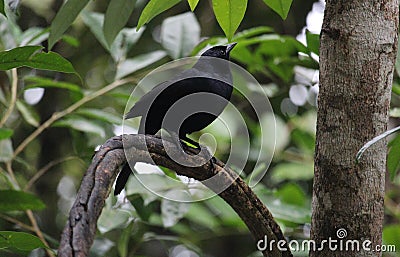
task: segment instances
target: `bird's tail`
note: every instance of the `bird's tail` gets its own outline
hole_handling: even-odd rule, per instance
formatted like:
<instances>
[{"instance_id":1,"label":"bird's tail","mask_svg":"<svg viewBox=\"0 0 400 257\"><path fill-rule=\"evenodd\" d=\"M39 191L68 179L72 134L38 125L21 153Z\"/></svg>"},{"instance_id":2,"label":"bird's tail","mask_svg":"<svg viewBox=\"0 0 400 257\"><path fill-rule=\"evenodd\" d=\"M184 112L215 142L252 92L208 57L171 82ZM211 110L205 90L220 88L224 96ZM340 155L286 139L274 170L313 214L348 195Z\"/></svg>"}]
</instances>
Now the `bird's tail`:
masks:
<instances>
[{"instance_id":1,"label":"bird's tail","mask_svg":"<svg viewBox=\"0 0 400 257\"><path fill-rule=\"evenodd\" d=\"M135 163L131 162L130 166L128 162L123 166L117 178L115 187L114 191L114 195L118 195L124 188L128 180L130 175L133 173L130 167L134 167ZM145 120L142 116L139 127L138 132L138 134L145 134ZM133 115L132 108L130 112L126 115ZM130 117L125 117L128 118L132 118Z\"/></svg>"},{"instance_id":2,"label":"bird's tail","mask_svg":"<svg viewBox=\"0 0 400 257\"><path fill-rule=\"evenodd\" d=\"M118 176L115 187L114 194L115 195L117 195L121 193L121 192L124 188L132 171L129 165L129 163L126 163L122 168Z\"/></svg>"}]
</instances>

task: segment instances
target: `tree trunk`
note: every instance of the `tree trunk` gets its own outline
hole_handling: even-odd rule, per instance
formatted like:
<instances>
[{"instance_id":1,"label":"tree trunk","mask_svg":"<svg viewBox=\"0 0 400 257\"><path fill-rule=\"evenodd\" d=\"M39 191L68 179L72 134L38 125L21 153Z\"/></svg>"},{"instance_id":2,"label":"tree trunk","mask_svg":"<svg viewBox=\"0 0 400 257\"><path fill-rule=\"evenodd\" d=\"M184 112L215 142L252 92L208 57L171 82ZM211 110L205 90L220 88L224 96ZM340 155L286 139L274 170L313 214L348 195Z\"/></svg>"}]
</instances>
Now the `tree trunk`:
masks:
<instances>
[{"instance_id":1,"label":"tree trunk","mask_svg":"<svg viewBox=\"0 0 400 257\"><path fill-rule=\"evenodd\" d=\"M314 187L313 191L311 239L316 242L316 249L310 248L310 256L380 256L381 254L374 251L376 246L382 243L382 230L384 210L384 179L386 167L386 143L383 139L365 152L358 165L355 161L355 156L360 147L369 140L385 131L387 126L393 72L397 49L398 11L398 0L327 0L321 36L320 59L320 86L318 110Z\"/></svg>"}]
</instances>

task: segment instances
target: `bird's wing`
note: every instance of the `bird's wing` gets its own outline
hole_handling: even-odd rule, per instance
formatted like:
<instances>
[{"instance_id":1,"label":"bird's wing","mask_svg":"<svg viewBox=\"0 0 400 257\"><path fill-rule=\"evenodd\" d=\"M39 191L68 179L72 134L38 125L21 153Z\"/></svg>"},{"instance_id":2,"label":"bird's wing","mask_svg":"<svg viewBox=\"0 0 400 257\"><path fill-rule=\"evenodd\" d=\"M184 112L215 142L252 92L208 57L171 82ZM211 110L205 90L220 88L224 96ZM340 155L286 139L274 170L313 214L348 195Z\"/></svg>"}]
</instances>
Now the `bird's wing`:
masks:
<instances>
[{"instance_id":1,"label":"bird's wing","mask_svg":"<svg viewBox=\"0 0 400 257\"><path fill-rule=\"evenodd\" d=\"M134 105L126 115L125 118L127 119L136 117L144 115L146 113L153 102L160 93L172 83L170 81L166 81L161 83L156 86L151 90L140 98Z\"/></svg>"},{"instance_id":2,"label":"bird's wing","mask_svg":"<svg viewBox=\"0 0 400 257\"><path fill-rule=\"evenodd\" d=\"M146 114L156 98L162 92L168 87L173 84L175 89L179 92L183 88L188 87L192 87L197 84L189 81L190 79L194 79L198 78L202 79L207 78L218 78L217 74L213 74L212 66L208 67L203 70L194 67L177 74L176 76L171 79L161 83L156 86L151 90L140 98L125 116L126 119L142 116ZM206 83L201 86L202 91L209 91L211 86ZM191 88L191 90L196 90L195 88ZM225 78L220 80L225 81Z\"/></svg>"},{"instance_id":3,"label":"bird's wing","mask_svg":"<svg viewBox=\"0 0 400 257\"><path fill-rule=\"evenodd\" d=\"M171 79L161 83L156 86L138 100L126 115L125 118L127 119L136 117L144 115L148 110L153 102L160 93L172 84L180 83L187 78L200 76L199 72L195 69L191 68L180 73Z\"/></svg>"}]
</instances>

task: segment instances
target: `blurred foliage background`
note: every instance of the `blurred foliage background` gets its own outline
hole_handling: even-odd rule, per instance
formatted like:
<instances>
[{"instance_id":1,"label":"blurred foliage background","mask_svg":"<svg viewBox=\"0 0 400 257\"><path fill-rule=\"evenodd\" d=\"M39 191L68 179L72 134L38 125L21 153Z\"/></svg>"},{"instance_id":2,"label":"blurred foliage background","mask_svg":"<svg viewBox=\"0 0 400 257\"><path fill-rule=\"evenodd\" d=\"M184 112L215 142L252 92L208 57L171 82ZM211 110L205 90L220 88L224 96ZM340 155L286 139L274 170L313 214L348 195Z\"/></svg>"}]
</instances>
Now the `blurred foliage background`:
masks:
<instances>
[{"instance_id":1,"label":"blurred foliage background","mask_svg":"<svg viewBox=\"0 0 400 257\"><path fill-rule=\"evenodd\" d=\"M126 104L135 85L146 73L163 64L182 57L197 55L207 47L228 42L214 14L211 1L201 0L192 13L188 5L198 1L182 1L159 15L137 30L139 18L148 1L135 0L124 29L116 35L114 43L110 34L104 33L103 23L108 14L110 32L127 13L110 14L107 10L112 1L98 0L89 2L59 41L55 40L52 50L70 61L79 75L37 69L25 68L0 73L0 112L2 116L0 146L0 230L35 233L34 220L51 248L57 249L58 241L83 174L90 163L94 150L106 140L122 131L122 119ZM258 80L262 89L248 85L243 87L247 94L260 95L267 94L274 112L257 117L239 92L235 92L232 101L240 110L246 122L251 141L250 154L243 175L246 180L252 172L263 171L269 162L255 165L258 154L272 161L263 180L254 187L256 193L271 211L289 239L300 241L309 238L310 230L313 169L313 156L315 141L316 103L318 92L318 49L324 2L311 0L293 1L285 21L261 0L248 1L244 18L231 40L239 43L231 54L232 60L250 72ZM118 197L110 196L98 224L98 235L91 251L91 256L240 256L261 256L245 225L228 205L217 197L189 204L170 201L149 192L132 176L123 195ZM21 46L36 45L48 46L49 29L63 2L52 0L5 1L7 17L0 15L0 49L6 50ZM400 137L393 136L389 145L388 176L386 187L384 243L396 245L400 250L400 195L398 170ZM0 241L1 256L45 256L44 249L31 250L41 244L21 233L21 239L7 245ZM136 169L147 171L143 176L168 194L179 194L189 188L175 188L160 179L165 174L173 176L170 171L142 165ZM217 122L204 130L214 135L218 143L215 155L223 161L227 159L231 139ZM392 96L391 127L398 124L399 110L400 80L396 73ZM12 103L12 85L17 82L16 106L5 121L4 116ZM274 131L263 129L276 122L276 144L274 149ZM133 121L126 125L129 132L134 132L138 121ZM307 252L297 251L294 256L307 256ZM223 114L223 119L232 119L229 111ZM384 256L400 256L400 253L385 253ZM264 151L259 154L260 141L264 144ZM239 131L232 140L241 140ZM202 133L197 133L192 137L197 140ZM43 126L50 119L50 124Z\"/></svg>"}]
</instances>

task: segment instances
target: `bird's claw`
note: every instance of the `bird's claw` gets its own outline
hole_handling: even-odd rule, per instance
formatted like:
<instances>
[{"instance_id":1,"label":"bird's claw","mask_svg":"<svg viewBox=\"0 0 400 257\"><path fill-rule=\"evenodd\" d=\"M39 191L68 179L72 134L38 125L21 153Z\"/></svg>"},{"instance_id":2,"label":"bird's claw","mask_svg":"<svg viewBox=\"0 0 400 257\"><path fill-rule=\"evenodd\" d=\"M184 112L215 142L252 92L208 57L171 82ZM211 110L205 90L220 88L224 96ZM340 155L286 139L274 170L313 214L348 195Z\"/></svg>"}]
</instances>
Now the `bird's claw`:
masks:
<instances>
[{"instance_id":1,"label":"bird's claw","mask_svg":"<svg viewBox=\"0 0 400 257\"><path fill-rule=\"evenodd\" d=\"M200 144L194 141L186 136L181 136L184 141L180 140L180 138L177 133L173 132L169 132L171 136L173 143L181 147L178 147L182 154L184 155L186 154L185 149L185 148L189 147L190 148L194 148L183 142L185 141L197 147L193 149L199 149L200 153L204 148L204 156L203 156L206 160L210 162L211 168L213 173L215 171L215 167L216 161L215 157L211 154L207 147Z\"/></svg>"}]
</instances>

